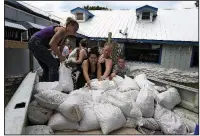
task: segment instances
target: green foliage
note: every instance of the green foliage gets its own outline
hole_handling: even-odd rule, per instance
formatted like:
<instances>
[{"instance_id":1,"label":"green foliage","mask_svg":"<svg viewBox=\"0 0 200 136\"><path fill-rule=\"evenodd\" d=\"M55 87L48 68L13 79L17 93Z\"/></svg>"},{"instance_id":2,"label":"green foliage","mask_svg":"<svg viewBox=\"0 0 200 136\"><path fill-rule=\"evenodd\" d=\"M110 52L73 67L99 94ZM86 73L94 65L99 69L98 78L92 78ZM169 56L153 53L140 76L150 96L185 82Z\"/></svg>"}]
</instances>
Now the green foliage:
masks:
<instances>
[{"instance_id":1,"label":"green foliage","mask_svg":"<svg viewBox=\"0 0 200 136\"><path fill-rule=\"evenodd\" d=\"M92 6L86 5L88 6L84 6L83 8L89 10L112 10L107 8L107 7L96 6Z\"/></svg>"}]
</instances>

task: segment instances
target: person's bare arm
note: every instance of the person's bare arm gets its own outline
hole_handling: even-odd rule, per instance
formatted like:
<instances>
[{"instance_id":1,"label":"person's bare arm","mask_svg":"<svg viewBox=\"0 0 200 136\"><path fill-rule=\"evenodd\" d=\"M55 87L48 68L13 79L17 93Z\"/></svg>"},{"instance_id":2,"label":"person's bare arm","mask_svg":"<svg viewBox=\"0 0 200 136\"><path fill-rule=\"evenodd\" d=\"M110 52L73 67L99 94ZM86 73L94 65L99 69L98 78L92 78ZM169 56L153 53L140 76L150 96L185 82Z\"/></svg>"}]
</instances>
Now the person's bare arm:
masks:
<instances>
[{"instance_id":1,"label":"person's bare arm","mask_svg":"<svg viewBox=\"0 0 200 136\"><path fill-rule=\"evenodd\" d=\"M91 81L90 80L88 73L88 67L89 67L86 59L83 63L82 68L83 70L83 74L85 79L87 83Z\"/></svg>"},{"instance_id":2,"label":"person's bare arm","mask_svg":"<svg viewBox=\"0 0 200 136\"><path fill-rule=\"evenodd\" d=\"M49 44L54 53L58 56L61 61L63 61L64 58L63 57L61 52L59 51L58 46L59 45L57 45L62 38L65 34L65 30L61 28L60 29L56 29L56 33L55 34L50 41L50 43Z\"/></svg>"},{"instance_id":3,"label":"person's bare arm","mask_svg":"<svg viewBox=\"0 0 200 136\"><path fill-rule=\"evenodd\" d=\"M81 50L79 53L79 59L73 63L79 64L83 62L82 61L84 60L85 53L85 50Z\"/></svg>"},{"instance_id":4,"label":"person's bare arm","mask_svg":"<svg viewBox=\"0 0 200 136\"><path fill-rule=\"evenodd\" d=\"M106 69L103 75L103 77L104 79L108 77L111 71L112 67L112 60L110 59L106 59L105 62Z\"/></svg>"},{"instance_id":5,"label":"person's bare arm","mask_svg":"<svg viewBox=\"0 0 200 136\"><path fill-rule=\"evenodd\" d=\"M97 62L97 79L99 79L101 77L102 73L101 64Z\"/></svg>"}]
</instances>

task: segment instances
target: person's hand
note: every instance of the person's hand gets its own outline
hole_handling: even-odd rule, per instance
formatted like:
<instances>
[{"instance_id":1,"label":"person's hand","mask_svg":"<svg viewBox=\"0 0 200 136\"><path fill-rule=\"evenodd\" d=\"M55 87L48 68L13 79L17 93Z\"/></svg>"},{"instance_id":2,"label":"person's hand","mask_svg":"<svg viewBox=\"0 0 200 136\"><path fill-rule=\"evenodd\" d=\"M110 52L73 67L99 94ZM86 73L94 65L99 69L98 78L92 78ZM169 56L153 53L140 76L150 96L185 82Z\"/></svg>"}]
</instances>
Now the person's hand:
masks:
<instances>
[{"instance_id":1,"label":"person's hand","mask_svg":"<svg viewBox=\"0 0 200 136\"><path fill-rule=\"evenodd\" d=\"M64 62L66 58L64 56L60 56L59 59L62 64L63 60Z\"/></svg>"},{"instance_id":2,"label":"person's hand","mask_svg":"<svg viewBox=\"0 0 200 136\"><path fill-rule=\"evenodd\" d=\"M105 80L105 77L101 76L99 79L99 81L101 81Z\"/></svg>"},{"instance_id":3,"label":"person's hand","mask_svg":"<svg viewBox=\"0 0 200 136\"><path fill-rule=\"evenodd\" d=\"M90 88L91 88L91 82L89 81L87 81L86 86Z\"/></svg>"},{"instance_id":4,"label":"person's hand","mask_svg":"<svg viewBox=\"0 0 200 136\"><path fill-rule=\"evenodd\" d=\"M114 73L113 72L109 78L111 81L113 78L114 77L117 75Z\"/></svg>"}]
</instances>

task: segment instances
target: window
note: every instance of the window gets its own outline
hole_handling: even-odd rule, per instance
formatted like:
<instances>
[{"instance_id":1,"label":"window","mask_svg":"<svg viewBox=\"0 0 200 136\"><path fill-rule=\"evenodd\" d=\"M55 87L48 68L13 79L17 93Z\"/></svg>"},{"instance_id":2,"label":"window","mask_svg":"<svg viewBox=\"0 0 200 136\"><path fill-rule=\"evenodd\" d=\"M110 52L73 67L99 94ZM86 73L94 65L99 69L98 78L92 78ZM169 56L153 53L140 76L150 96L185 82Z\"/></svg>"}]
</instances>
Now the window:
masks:
<instances>
[{"instance_id":1,"label":"window","mask_svg":"<svg viewBox=\"0 0 200 136\"><path fill-rule=\"evenodd\" d=\"M199 65L199 47L198 46L195 46L194 45L193 50L191 58L191 67L198 67Z\"/></svg>"},{"instance_id":2,"label":"window","mask_svg":"<svg viewBox=\"0 0 200 136\"><path fill-rule=\"evenodd\" d=\"M78 20L83 20L83 13L76 13L77 19Z\"/></svg>"},{"instance_id":3,"label":"window","mask_svg":"<svg viewBox=\"0 0 200 136\"><path fill-rule=\"evenodd\" d=\"M142 19L145 20L149 20L150 18L150 12L142 12Z\"/></svg>"},{"instance_id":4,"label":"window","mask_svg":"<svg viewBox=\"0 0 200 136\"><path fill-rule=\"evenodd\" d=\"M12 40L21 41L21 31L17 29L6 27L5 28L5 32L4 36L6 37L3 37L7 40Z\"/></svg>"},{"instance_id":5,"label":"window","mask_svg":"<svg viewBox=\"0 0 200 136\"><path fill-rule=\"evenodd\" d=\"M125 55L127 60L132 61L144 62L155 63L160 63L161 50L161 48L162 50L161 45L154 45L146 43L145 44L139 43L126 43L125 46Z\"/></svg>"}]
</instances>

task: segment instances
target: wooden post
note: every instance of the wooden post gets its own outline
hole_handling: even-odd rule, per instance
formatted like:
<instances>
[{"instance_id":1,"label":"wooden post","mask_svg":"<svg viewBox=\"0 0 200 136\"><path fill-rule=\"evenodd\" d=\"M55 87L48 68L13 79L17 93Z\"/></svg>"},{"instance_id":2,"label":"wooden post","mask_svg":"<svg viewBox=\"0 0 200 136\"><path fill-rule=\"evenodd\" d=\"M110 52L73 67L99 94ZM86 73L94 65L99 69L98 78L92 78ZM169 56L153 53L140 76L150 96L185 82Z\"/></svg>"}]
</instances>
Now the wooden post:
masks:
<instances>
[{"instance_id":1,"label":"wooden post","mask_svg":"<svg viewBox=\"0 0 200 136\"><path fill-rule=\"evenodd\" d=\"M33 71L33 56L31 52L29 50L29 67L30 71Z\"/></svg>"}]
</instances>

